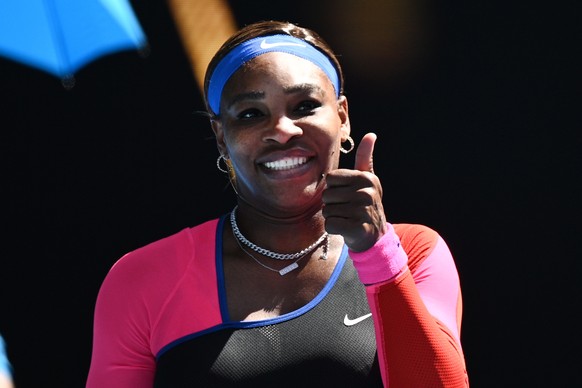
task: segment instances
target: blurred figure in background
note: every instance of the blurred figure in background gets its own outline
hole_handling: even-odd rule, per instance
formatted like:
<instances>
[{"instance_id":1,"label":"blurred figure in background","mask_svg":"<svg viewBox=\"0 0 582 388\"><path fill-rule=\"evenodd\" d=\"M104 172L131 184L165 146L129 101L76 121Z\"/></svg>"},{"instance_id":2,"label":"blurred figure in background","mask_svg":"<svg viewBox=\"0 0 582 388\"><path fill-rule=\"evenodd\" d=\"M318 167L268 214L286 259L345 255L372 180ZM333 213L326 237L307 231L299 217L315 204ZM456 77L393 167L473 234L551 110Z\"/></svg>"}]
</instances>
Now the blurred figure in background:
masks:
<instances>
[{"instance_id":1,"label":"blurred figure in background","mask_svg":"<svg viewBox=\"0 0 582 388\"><path fill-rule=\"evenodd\" d=\"M0 334L0 388L13 388L12 375L11 370L11 366L6 355L5 344L2 336Z\"/></svg>"}]
</instances>

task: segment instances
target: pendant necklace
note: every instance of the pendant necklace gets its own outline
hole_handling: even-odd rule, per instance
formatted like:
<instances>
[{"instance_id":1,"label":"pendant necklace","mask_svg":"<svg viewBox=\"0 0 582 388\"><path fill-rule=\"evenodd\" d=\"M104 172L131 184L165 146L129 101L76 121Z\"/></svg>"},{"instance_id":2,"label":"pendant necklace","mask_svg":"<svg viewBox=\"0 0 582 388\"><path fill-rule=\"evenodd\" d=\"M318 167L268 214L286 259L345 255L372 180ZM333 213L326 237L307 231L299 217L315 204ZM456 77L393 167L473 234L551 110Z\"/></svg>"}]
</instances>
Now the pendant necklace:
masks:
<instances>
[{"instance_id":1,"label":"pendant necklace","mask_svg":"<svg viewBox=\"0 0 582 388\"><path fill-rule=\"evenodd\" d=\"M326 260L329 249L329 236L327 232L324 232L322 236L315 242L306 248L298 252L289 254L285 254L274 252L258 246L247 239L240 231L236 222L236 217L235 213L237 206L231 211L230 216L231 227L237 243L243 252L252 258L256 263L269 270L276 272L283 276L297 268L298 268L298 263L302 258L322 244L325 240L325 244L321 258L322 260ZM255 251L267 257L280 260L296 260L280 270L269 267L260 261L246 249L243 246L243 244Z\"/></svg>"},{"instance_id":2,"label":"pendant necklace","mask_svg":"<svg viewBox=\"0 0 582 388\"><path fill-rule=\"evenodd\" d=\"M274 272L278 272L282 277L295 269L299 267L298 262L308 253L306 253L298 258L293 262L285 267L279 270L268 266L260 261L253 255L249 251L244 248L239 239L236 239L237 243L243 252L253 259L256 263L269 270ZM325 236L326 243L324 247L324 250L320 258L326 261L329 248L329 236Z\"/></svg>"}]
</instances>

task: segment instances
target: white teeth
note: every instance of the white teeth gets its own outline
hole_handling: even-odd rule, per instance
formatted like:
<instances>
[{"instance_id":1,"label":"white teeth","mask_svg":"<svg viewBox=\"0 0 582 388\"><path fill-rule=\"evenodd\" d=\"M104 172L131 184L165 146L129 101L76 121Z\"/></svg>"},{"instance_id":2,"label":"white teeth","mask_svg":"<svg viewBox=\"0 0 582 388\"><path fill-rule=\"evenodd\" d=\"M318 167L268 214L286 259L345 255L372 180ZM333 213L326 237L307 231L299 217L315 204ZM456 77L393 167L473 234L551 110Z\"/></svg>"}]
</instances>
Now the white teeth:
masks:
<instances>
[{"instance_id":1,"label":"white teeth","mask_svg":"<svg viewBox=\"0 0 582 388\"><path fill-rule=\"evenodd\" d=\"M278 170L285 170L295 168L307 162L307 157L293 157L291 158L286 158L271 162L267 162L263 165L269 169Z\"/></svg>"}]
</instances>

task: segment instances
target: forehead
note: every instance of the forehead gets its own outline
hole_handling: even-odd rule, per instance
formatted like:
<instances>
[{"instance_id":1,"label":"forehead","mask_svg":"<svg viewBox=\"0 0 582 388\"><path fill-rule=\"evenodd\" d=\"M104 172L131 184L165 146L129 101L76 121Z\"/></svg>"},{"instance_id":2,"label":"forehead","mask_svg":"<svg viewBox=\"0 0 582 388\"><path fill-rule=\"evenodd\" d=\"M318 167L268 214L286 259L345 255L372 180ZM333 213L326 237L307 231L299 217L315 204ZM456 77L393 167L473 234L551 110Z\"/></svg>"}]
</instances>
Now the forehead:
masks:
<instances>
[{"instance_id":1,"label":"forehead","mask_svg":"<svg viewBox=\"0 0 582 388\"><path fill-rule=\"evenodd\" d=\"M260 85L267 85L280 84L285 87L289 87L295 84L313 84L326 91L328 90L333 96L334 90L332 83L322 69L310 61L296 56L292 54L279 52L270 52L261 55L249 61L236 71L225 86L224 94L235 93L243 89L254 88L260 88Z\"/></svg>"}]
</instances>

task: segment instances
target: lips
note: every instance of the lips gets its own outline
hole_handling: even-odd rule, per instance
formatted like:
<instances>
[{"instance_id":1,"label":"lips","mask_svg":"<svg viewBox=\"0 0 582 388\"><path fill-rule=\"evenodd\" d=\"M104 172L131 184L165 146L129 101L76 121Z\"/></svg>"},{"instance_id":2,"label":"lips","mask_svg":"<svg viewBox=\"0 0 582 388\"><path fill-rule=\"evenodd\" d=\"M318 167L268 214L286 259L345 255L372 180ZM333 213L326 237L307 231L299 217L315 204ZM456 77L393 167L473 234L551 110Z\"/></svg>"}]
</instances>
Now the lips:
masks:
<instances>
[{"instance_id":1,"label":"lips","mask_svg":"<svg viewBox=\"0 0 582 388\"><path fill-rule=\"evenodd\" d=\"M266 162L263 163L263 166L270 170L277 170L277 171L294 169L306 163L308 158L304 156L298 157L287 157L277 160Z\"/></svg>"}]
</instances>

